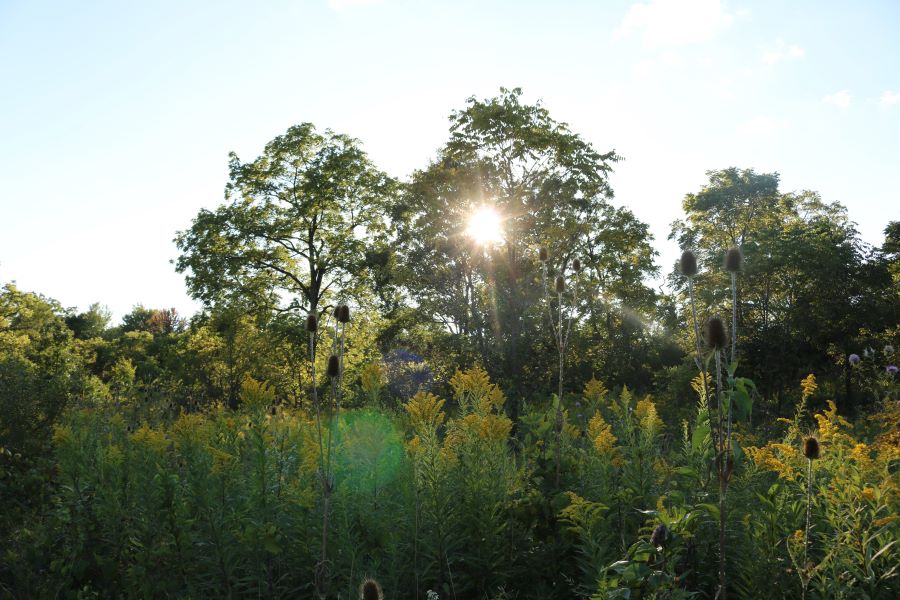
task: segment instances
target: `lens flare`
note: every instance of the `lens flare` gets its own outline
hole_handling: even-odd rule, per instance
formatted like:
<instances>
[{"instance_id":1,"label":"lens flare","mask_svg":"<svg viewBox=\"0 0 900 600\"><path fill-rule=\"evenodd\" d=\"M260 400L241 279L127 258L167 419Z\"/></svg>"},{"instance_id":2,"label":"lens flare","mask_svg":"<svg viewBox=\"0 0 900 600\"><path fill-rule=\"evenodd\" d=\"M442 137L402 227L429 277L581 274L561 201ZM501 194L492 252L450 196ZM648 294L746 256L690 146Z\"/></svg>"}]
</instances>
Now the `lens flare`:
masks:
<instances>
[{"instance_id":1,"label":"lens flare","mask_svg":"<svg viewBox=\"0 0 900 600\"><path fill-rule=\"evenodd\" d=\"M499 214L490 206L483 206L479 208L470 216L466 232L473 240L482 245L503 242L502 227L502 220Z\"/></svg>"}]
</instances>

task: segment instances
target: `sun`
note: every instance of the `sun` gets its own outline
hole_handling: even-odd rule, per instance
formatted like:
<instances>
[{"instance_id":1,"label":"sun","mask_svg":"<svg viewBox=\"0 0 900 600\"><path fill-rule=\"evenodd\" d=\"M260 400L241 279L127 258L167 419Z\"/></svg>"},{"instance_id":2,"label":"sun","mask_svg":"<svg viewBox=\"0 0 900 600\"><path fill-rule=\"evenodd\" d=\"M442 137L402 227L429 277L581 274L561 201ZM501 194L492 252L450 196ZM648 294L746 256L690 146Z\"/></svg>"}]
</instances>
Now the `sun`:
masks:
<instances>
[{"instance_id":1,"label":"sun","mask_svg":"<svg viewBox=\"0 0 900 600\"><path fill-rule=\"evenodd\" d=\"M503 242L502 227L502 220L499 214L490 206L482 206L474 211L469 219L468 226L466 232L472 239L478 243L483 245Z\"/></svg>"}]
</instances>

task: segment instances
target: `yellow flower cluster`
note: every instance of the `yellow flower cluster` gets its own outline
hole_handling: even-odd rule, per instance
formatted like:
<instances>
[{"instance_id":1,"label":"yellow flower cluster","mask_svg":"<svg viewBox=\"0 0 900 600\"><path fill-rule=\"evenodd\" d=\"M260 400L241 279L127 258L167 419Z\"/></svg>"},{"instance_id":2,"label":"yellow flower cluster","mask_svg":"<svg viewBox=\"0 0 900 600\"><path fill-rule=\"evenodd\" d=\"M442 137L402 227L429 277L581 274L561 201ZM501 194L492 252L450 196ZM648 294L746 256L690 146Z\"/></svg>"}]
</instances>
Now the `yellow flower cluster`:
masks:
<instances>
[{"instance_id":1,"label":"yellow flower cluster","mask_svg":"<svg viewBox=\"0 0 900 600\"><path fill-rule=\"evenodd\" d=\"M815 376L815 375L811 373L801 381L802 395L802 400L806 400L810 397L817 391L818 387Z\"/></svg>"},{"instance_id":2,"label":"yellow flower cluster","mask_svg":"<svg viewBox=\"0 0 900 600\"><path fill-rule=\"evenodd\" d=\"M275 391L269 384L257 380L248 375L241 384L240 395L241 402L245 407L258 410L265 409L274 403L275 399Z\"/></svg>"},{"instance_id":3,"label":"yellow flower cluster","mask_svg":"<svg viewBox=\"0 0 900 600\"><path fill-rule=\"evenodd\" d=\"M604 400L608 393L607 389L603 382L592 377L585 385L583 392L584 398L595 408Z\"/></svg>"},{"instance_id":4,"label":"yellow flower cluster","mask_svg":"<svg viewBox=\"0 0 900 600\"><path fill-rule=\"evenodd\" d=\"M479 436L483 439L494 441L506 441L512 428L512 422L504 415L487 414L481 419L478 430Z\"/></svg>"},{"instance_id":5,"label":"yellow flower cluster","mask_svg":"<svg viewBox=\"0 0 900 600\"><path fill-rule=\"evenodd\" d=\"M598 411L591 419L588 425L588 434L593 443L594 447L601 456L609 456L613 453L617 439L613 433L612 428L603 418Z\"/></svg>"},{"instance_id":6,"label":"yellow flower cluster","mask_svg":"<svg viewBox=\"0 0 900 600\"><path fill-rule=\"evenodd\" d=\"M417 434L409 441L408 446L411 454L415 455L419 453L421 449L422 445L421 439Z\"/></svg>"},{"instance_id":7,"label":"yellow flower cluster","mask_svg":"<svg viewBox=\"0 0 900 600\"><path fill-rule=\"evenodd\" d=\"M635 415L639 420L641 428L648 432L653 433L660 431L663 425L662 421L658 416L656 408L649 394L643 399L638 401L635 410Z\"/></svg>"},{"instance_id":8,"label":"yellow flower cluster","mask_svg":"<svg viewBox=\"0 0 900 600\"><path fill-rule=\"evenodd\" d=\"M895 400L886 401L884 410L875 416L880 427L883 428L884 433L877 436L872 446L878 456L885 462L900 460L900 400Z\"/></svg>"},{"instance_id":9,"label":"yellow flower cluster","mask_svg":"<svg viewBox=\"0 0 900 600\"><path fill-rule=\"evenodd\" d=\"M824 413L816 413L814 416L818 424L820 441L827 441L836 437L839 433L840 427L849 427L849 423L844 418L837 414L836 405L832 399L827 401L828 407Z\"/></svg>"},{"instance_id":10,"label":"yellow flower cluster","mask_svg":"<svg viewBox=\"0 0 900 600\"><path fill-rule=\"evenodd\" d=\"M613 402L610 407L612 411L616 416L621 418L630 411L633 396L627 385L623 385L623 387L617 402Z\"/></svg>"},{"instance_id":11,"label":"yellow flower cluster","mask_svg":"<svg viewBox=\"0 0 900 600\"><path fill-rule=\"evenodd\" d=\"M164 432L150 428L148 425L144 424L136 431L132 434L131 439L134 444L145 448L159 454L164 453L170 444Z\"/></svg>"},{"instance_id":12,"label":"yellow flower cluster","mask_svg":"<svg viewBox=\"0 0 900 600\"><path fill-rule=\"evenodd\" d=\"M492 409L501 410L505 401L505 397L498 385L491 383L487 373L481 366L476 366L466 371L457 371L450 380L450 384L454 391L455 397L465 412L471 411L477 414L483 415L490 413Z\"/></svg>"},{"instance_id":13,"label":"yellow flower cluster","mask_svg":"<svg viewBox=\"0 0 900 600\"><path fill-rule=\"evenodd\" d=\"M875 527L881 527L888 524L898 521L900 521L900 515L891 515L886 517L880 518L872 522Z\"/></svg>"},{"instance_id":14,"label":"yellow flower cluster","mask_svg":"<svg viewBox=\"0 0 900 600\"><path fill-rule=\"evenodd\" d=\"M362 368L360 379L361 387L366 394L371 395L379 391L383 385L384 375L381 365L377 362L371 362Z\"/></svg>"},{"instance_id":15,"label":"yellow flower cluster","mask_svg":"<svg viewBox=\"0 0 900 600\"><path fill-rule=\"evenodd\" d=\"M866 470L872 468L873 462L870 456L870 448L864 443L856 443L850 451L849 455L858 465L861 469Z\"/></svg>"},{"instance_id":16,"label":"yellow flower cluster","mask_svg":"<svg viewBox=\"0 0 900 600\"><path fill-rule=\"evenodd\" d=\"M469 435L476 436L481 439L492 441L506 441L513 423L505 416L491 413L486 415L468 414L454 422L451 433L447 436L450 444L460 441Z\"/></svg>"},{"instance_id":17,"label":"yellow flower cluster","mask_svg":"<svg viewBox=\"0 0 900 600\"><path fill-rule=\"evenodd\" d=\"M836 511L860 511L860 503L867 503L872 511L874 527L882 526L873 518L886 504L889 508L896 500L898 489L890 466L898 451L885 445L883 437L876 437L875 443L867 444L859 441L851 435L849 422L838 414L834 401L828 401L826 410L813 416L818 426L817 438L822 445L821 458L815 461L814 469L826 469L830 475L828 483L817 488L824 503ZM745 451L752 461L761 468L774 472L782 479L805 482L808 463L803 454L803 435L797 423L803 415L799 413L785 439L785 443L770 443L763 447L746 447ZM892 406L887 406L879 416L881 426L889 430L897 428L891 416ZM804 382L804 394L814 393L813 379L808 377ZM892 523L889 518L881 524Z\"/></svg>"},{"instance_id":18,"label":"yellow flower cluster","mask_svg":"<svg viewBox=\"0 0 900 600\"><path fill-rule=\"evenodd\" d=\"M204 427L206 420L202 414L183 414L173 423L172 430L176 438L182 443L198 440Z\"/></svg>"},{"instance_id":19,"label":"yellow flower cluster","mask_svg":"<svg viewBox=\"0 0 900 600\"><path fill-rule=\"evenodd\" d=\"M778 447L784 447L784 444L769 444L761 448L751 446L746 448L745 451L757 466L775 472L780 479L793 480L797 477L794 469L784 462L781 457L777 455Z\"/></svg>"},{"instance_id":20,"label":"yellow flower cluster","mask_svg":"<svg viewBox=\"0 0 900 600\"><path fill-rule=\"evenodd\" d=\"M445 401L428 392L420 391L409 400L405 407L409 415L413 427L417 432L428 431L434 431L444 422L445 416L442 410Z\"/></svg>"}]
</instances>

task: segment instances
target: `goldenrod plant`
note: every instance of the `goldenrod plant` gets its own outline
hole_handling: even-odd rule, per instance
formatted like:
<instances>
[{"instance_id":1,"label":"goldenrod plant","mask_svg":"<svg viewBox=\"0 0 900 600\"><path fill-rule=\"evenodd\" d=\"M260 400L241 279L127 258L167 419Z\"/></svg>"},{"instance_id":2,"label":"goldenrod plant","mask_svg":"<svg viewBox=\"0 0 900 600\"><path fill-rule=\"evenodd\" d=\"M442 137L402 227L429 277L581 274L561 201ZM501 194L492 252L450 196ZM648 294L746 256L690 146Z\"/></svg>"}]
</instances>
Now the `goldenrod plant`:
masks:
<instances>
[{"instance_id":1,"label":"goldenrod plant","mask_svg":"<svg viewBox=\"0 0 900 600\"><path fill-rule=\"evenodd\" d=\"M869 442L862 441L853 434L853 426L838 413L835 403L829 400L824 410L812 414L817 427L810 433L804 428L805 400L816 390L814 377L804 379L804 401L794 420L784 420L787 429L782 440L747 448L748 454L759 471L773 474L779 493L796 492L796 510L785 513L771 525L780 532L781 540L777 547L783 547L800 583L799 596L806 596L810 591L821 597L889 597L896 592L897 565L892 551L900 534L900 519L897 515L898 488L894 471L900 456L895 443L897 427L900 422L900 408L894 400L885 405L880 415L882 431ZM761 509L768 512L777 508L770 500Z\"/></svg>"}]
</instances>

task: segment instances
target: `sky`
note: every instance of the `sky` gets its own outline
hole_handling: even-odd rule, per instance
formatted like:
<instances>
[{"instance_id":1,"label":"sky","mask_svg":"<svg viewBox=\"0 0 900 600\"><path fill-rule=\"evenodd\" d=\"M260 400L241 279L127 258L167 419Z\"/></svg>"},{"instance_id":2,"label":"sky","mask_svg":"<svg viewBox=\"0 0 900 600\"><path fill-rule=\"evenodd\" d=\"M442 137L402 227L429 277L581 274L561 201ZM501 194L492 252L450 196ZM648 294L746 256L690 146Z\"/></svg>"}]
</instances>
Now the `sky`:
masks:
<instances>
[{"instance_id":1,"label":"sky","mask_svg":"<svg viewBox=\"0 0 900 600\"><path fill-rule=\"evenodd\" d=\"M0 0L0 284L10 281L81 311L94 301L108 306L117 320L137 304L191 314L198 309L170 261L179 255L172 238L201 210L222 203L230 150L249 161L259 155L265 143L296 123L307 122L356 137L378 166L400 179L427 165L448 137L448 116L471 96L491 97L502 87L521 87L528 102L541 100L550 113L603 152L613 149L624 158L611 177L615 204L627 206L650 227L664 273L676 259L679 249L667 237L686 193L700 190L707 170L734 166L781 174L781 191L814 190L846 206L864 241L880 246L885 225L900 214L900 2L674 0L614 1L374 0L59 2Z\"/></svg>"}]
</instances>

